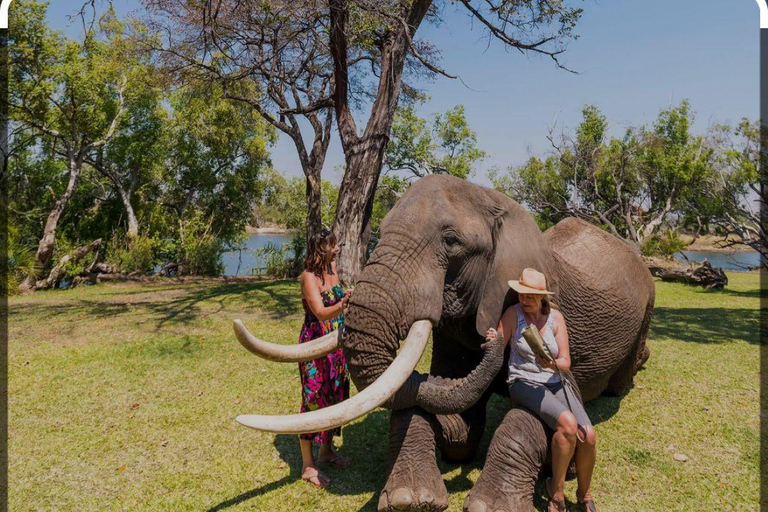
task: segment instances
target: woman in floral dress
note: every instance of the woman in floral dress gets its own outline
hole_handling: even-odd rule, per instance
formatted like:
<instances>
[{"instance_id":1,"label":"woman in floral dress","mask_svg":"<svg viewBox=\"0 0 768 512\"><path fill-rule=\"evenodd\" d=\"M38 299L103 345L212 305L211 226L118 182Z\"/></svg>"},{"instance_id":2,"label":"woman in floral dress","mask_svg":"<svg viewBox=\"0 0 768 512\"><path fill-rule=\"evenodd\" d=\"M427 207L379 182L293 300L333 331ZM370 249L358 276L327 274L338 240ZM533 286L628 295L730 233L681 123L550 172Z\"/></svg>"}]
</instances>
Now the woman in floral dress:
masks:
<instances>
[{"instance_id":1,"label":"woman in floral dress","mask_svg":"<svg viewBox=\"0 0 768 512\"><path fill-rule=\"evenodd\" d=\"M335 236L331 231L325 229L311 237L308 244L304 270L301 275L302 301L305 317L298 343L303 343L320 337L343 326L344 317L343 310L348 302L351 291L344 292L339 283L334 259L339 251ZM299 367L302 386L302 398L301 413L316 410L345 400L349 395L349 380L343 350L339 349L318 359L299 363ZM299 435L303 462L302 478L318 487L325 487L331 481L317 469L316 464L328 464L343 468L349 466L350 460L333 452L332 438L341 434L342 430L338 427L328 431ZM321 444L316 461L312 449L313 442Z\"/></svg>"}]
</instances>

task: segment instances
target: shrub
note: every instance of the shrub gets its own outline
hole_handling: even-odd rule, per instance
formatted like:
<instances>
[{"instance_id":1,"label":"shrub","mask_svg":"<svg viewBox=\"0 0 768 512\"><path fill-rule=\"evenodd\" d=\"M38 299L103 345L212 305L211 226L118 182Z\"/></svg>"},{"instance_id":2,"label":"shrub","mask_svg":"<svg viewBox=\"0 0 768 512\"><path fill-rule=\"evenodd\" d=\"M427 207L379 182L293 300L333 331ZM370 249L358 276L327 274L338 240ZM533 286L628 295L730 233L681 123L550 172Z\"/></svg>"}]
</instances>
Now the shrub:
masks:
<instances>
[{"instance_id":1,"label":"shrub","mask_svg":"<svg viewBox=\"0 0 768 512\"><path fill-rule=\"evenodd\" d=\"M121 240L114 234L111 242L105 257L106 262L118 268L122 272L127 273L138 272L147 273L152 272L157 262L156 253L157 242L151 238L141 235L134 238Z\"/></svg>"},{"instance_id":2,"label":"shrub","mask_svg":"<svg viewBox=\"0 0 768 512\"><path fill-rule=\"evenodd\" d=\"M642 253L647 256L659 255L666 256L670 256L684 249L687 245L684 241L680 239L679 234L674 230L668 230L663 233L654 235L645 242L642 247Z\"/></svg>"},{"instance_id":3,"label":"shrub","mask_svg":"<svg viewBox=\"0 0 768 512\"><path fill-rule=\"evenodd\" d=\"M256 250L254 255L258 258L263 258L265 266L264 272L268 275L279 278L290 278L299 276L303 270L303 266L306 249L306 240L302 233L293 236L290 242L283 244L279 247L273 243L269 242L262 248Z\"/></svg>"}]
</instances>

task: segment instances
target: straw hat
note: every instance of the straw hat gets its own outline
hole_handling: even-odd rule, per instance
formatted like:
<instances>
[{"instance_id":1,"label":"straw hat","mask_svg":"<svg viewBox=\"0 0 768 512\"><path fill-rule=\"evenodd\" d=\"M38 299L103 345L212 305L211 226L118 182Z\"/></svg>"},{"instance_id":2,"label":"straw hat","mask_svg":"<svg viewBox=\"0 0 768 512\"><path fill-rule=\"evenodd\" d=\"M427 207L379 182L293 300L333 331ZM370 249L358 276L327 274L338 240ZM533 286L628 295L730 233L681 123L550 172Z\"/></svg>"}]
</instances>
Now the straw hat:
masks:
<instances>
[{"instance_id":1,"label":"straw hat","mask_svg":"<svg viewBox=\"0 0 768 512\"><path fill-rule=\"evenodd\" d=\"M547 290L546 287L546 279L543 273L531 268L525 268L522 272L519 280L511 280L507 282L511 288L519 293L528 294L532 294L553 295L554 293Z\"/></svg>"}]
</instances>

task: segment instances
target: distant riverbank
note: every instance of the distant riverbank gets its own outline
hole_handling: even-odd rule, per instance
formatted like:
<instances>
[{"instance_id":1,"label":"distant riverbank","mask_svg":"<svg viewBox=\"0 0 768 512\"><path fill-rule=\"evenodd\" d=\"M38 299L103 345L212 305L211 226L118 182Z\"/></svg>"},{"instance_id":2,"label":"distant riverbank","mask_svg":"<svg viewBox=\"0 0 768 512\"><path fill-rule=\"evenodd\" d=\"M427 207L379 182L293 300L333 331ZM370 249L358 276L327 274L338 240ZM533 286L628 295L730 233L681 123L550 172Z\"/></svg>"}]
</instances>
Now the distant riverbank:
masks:
<instances>
[{"instance_id":1,"label":"distant riverbank","mask_svg":"<svg viewBox=\"0 0 768 512\"><path fill-rule=\"evenodd\" d=\"M705 235L699 237L692 243L685 248L685 251L698 251L731 253L738 252L756 252L751 247L744 245L735 245L727 247L724 247L725 242L722 236ZM690 235L680 235L680 239L686 243L689 243L694 237Z\"/></svg>"},{"instance_id":2,"label":"distant riverbank","mask_svg":"<svg viewBox=\"0 0 768 512\"><path fill-rule=\"evenodd\" d=\"M270 226L258 227L246 226L246 234L251 235L255 234L282 235L289 235L291 236L299 232L298 230L288 229L277 226Z\"/></svg>"}]
</instances>

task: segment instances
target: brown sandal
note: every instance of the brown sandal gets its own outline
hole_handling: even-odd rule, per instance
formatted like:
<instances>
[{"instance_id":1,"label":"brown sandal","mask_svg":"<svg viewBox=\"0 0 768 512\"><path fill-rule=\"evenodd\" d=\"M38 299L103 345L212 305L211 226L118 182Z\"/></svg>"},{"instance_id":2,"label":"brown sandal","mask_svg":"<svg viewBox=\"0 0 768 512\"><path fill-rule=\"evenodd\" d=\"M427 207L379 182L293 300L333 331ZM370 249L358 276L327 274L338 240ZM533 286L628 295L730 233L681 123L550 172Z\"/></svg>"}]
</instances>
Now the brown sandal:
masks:
<instances>
[{"instance_id":1,"label":"brown sandal","mask_svg":"<svg viewBox=\"0 0 768 512\"><path fill-rule=\"evenodd\" d=\"M324 465L331 465L338 468L346 468L350 466L351 462L349 458L339 455L334 455L331 459L325 460L320 460L319 457L316 461L317 464Z\"/></svg>"},{"instance_id":2,"label":"brown sandal","mask_svg":"<svg viewBox=\"0 0 768 512\"><path fill-rule=\"evenodd\" d=\"M577 505L580 511L587 512L598 512L597 506L592 499L588 499L583 501L578 502Z\"/></svg>"},{"instance_id":3,"label":"brown sandal","mask_svg":"<svg viewBox=\"0 0 768 512\"><path fill-rule=\"evenodd\" d=\"M548 500L548 512L566 512L566 504L564 500L558 500L552 497L550 490L550 486L551 478L547 477L545 481L545 488ZM555 508L553 510L553 504Z\"/></svg>"}]
</instances>

